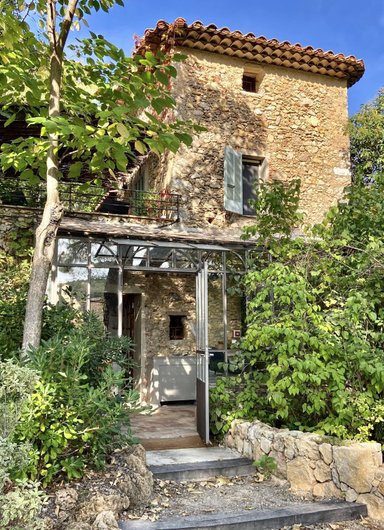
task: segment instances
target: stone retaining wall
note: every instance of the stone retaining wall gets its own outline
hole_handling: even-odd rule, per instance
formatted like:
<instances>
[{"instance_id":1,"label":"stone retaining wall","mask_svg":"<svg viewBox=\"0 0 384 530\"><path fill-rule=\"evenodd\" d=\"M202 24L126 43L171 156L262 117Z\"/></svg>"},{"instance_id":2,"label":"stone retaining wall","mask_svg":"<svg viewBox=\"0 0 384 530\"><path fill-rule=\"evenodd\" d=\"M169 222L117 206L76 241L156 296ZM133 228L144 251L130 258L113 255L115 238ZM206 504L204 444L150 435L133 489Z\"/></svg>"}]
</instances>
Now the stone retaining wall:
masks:
<instances>
[{"instance_id":1,"label":"stone retaining wall","mask_svg":"<svg viewBox=\"0 0 384 530\"><path fill-rule=\"evenodd\" d=\"M231 428L225 439L226 445L237 450L246 457L257 460L266 455L274 458L277 468L273 474L288 481L293 492L312 495L319 498L330 497L344 498L350 502L361 502L367 504L369 516L378 519L384 519L384 467L380 443L373 442L360 443L344 442L315 434L273 428L258 421L250 423L236 420L232 424Z\"/></svg>"}]
</instances>

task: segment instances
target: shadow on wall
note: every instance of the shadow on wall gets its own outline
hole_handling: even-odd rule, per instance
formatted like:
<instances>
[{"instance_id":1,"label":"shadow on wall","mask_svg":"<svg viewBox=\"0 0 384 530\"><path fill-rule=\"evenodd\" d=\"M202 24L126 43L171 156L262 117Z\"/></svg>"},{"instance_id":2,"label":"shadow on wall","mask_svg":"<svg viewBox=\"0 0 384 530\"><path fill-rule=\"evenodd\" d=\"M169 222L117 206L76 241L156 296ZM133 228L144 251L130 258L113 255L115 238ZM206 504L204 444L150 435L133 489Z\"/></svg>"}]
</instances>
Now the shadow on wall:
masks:
<instances>
[{"instance_id":1,"label":"shadow on wall","mask_svg":"<svg viewBox=\"0 0 384 530\"><path fill-rule=\"evenodd\" d=\"M235 226L241 217L224 211L224 147L229 146L245 155L264 158L269 164L267 177L284 180L301 177L303 185L301 205L312 221L318 221L329 206L342 196L343 187L348 184L348 155L347 140L344 129L346 122L346 90L341 81L318 75L315 80L312 74L296 71L285 71L265 65L266 73L258 93L244 92L241 85L244 62L234 58L194 51L195 56L190 56L187 64L181 65L175 83L178 117L185 119L192 119L207 129L196 137L191 147L182 147L176 155L170 153L159 162L156 183L164 182L182 196L181 217L186 226Z\"/></svg>"},{"instance_id":2,"label":"shadow on wall","mask_svg":"<svg viewBox=\"0 0 384 530\"><path fill-rule=\"evenodd\" d=\"M186 77L185 69L181 69L176 80L176 90L181 90L177 97L179 111L178 116L184 119L192 119L207 129L195 138L191 147L182 147L176 155L167 153L158 163L157 175L153 181L155 187L161 182L171 186L172 191L181 195L181 219L190 226L212 225L221 226L227 222L228 215L224 210L224 149L228 144L233 148L249 155L262 157L266 156L267 126L263 117L258 113L256 105L252 106L241 91L231 91L223 88L219 81L210 80L199 74L191 65L187 65L193 76Z\"/></svg>"}]
</instances>

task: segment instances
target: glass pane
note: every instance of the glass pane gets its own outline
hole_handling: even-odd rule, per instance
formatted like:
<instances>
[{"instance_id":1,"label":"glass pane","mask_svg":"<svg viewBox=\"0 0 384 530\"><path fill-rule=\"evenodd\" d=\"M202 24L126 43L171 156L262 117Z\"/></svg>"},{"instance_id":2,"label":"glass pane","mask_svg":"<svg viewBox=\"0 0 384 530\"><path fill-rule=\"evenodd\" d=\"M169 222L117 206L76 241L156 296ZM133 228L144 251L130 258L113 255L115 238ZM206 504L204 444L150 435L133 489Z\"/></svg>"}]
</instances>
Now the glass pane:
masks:
<instances>
[{"instance_id":1,"label":"glass pane","mask_svg":"<svg viewBox=\"0 0 384 530\"><path fill-rule=\"evenodd\" d=\"M172 248L153 247L149 249L150 255L150 266L160 268L170 268L172 265Z\"/></svg>"},{"instance_id":2,"label":"glass pane","mask_svg":"<svg viewBox=\"0 0 384 530\"><path fill-rule=\"evenodd\" d=\"M198 262L198 256L197 251L191 250L175 250L176 262L176 268L194 268L197 266Z\"/></svg>"},{"instance_id":3,"label":"glass pane","mask_svg":"<svg viewBox=\"0 0 384 530\"><path fill-rule=\"evenodd\" d=\"M57 292L59 301L64 301L72 303L75 307L84 311L87 310L87 295L88 273L88 269L84 267L59 267L57 274Z\"/></svg>"},{"instance_id":4,"label":"glass pane","mask_svg":"<svg viewBox=\"0 0 384 530\"><path fill-rule=\"evenodd\" d=\"M221 271L223 267L222 266L222 252L212 251L203 251L202 254L202 260L208 262L208 267L210 271Z\"/></svg>"},{"instance_id":5,"label":"glass pane","mask_svg":"<svg viewBox=\"0 0 384 530\"><path fill-rule=\"evenodd\" d=\"M118 265L117 256L118 249L117 245L109 244L104 244L102 242L98 243L91 243L91 259L93 264L98 265L108 265L113 267Z\"/></svg>"},{"instance_id":6,"label":"glass pane","mask_svg":"<svg viewBox=\"0 0 384 530\"><path fill-rule=\"evenodd\" d=\"M210 274L208 282L208 303L209 311L208 330L209 344L210 348L217 350L222 350L224 347L224 317L223 310L222 287L222 275Z\"/></svg>"},{"instance_id":7,"label":"glass pane","mask_svg":"<svg viewBox=\"0 0 384 530\"><path fill-rule=\"evenodd\" d=\"M61 265L84 264L88 264L88 241L85 239L61 238L58 241L58 264Z\"/></svg>"},{"instance_id":8,"label":"glass pane","mask_svg":"<svg viewBox=\"0 0 384 530\"><path fill-rule=\"evenodd\" d=\"M123 262L125 266L144 267L146 266L146 261L148 250L148 248L138 247L140 246L125 245L121 245L119 248L120 255L122 256Z\"/></svg>"},{"instance_id":9,"label":"glass pane","mask_svg":"<svg viewBox=\"0 0 384 530\"><path fill-rule=\"evenodd\" d=\"M232 252L227 252L226 257L226 265L228 273L233 272L244 272L245 270L245 260L244 251L240 251L236 253Z\"/></svg>"},{"instance_id":10,"label":"glass pane","mask_svg":"<svg viewBox=\"0 0 384 530\"><path fill-rule=\"evenodd\" d=\"M91 270L91 287L90 310L95 312L100 319L104 324L108 332L112 335L117 335L118 325L117 295L118 277L118 269L114 268L99 268Z\"/></svg>"}]
</instances>

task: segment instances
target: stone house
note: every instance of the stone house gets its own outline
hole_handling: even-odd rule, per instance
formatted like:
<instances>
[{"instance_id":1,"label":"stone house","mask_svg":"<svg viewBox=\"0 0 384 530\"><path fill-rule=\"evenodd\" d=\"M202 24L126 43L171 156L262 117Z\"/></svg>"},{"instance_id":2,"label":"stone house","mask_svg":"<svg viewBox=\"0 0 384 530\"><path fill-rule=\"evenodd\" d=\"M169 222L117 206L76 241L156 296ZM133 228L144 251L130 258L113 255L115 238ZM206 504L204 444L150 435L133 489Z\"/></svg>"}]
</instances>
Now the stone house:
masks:
<instances>
[{"instance_id":1,"label":"stone house","mask_svg":"<svg viewBox=\"0 0 384 530\"><path fill-rule=\"evenodd\" d=\"M309 223L319 222L331 205L335 204L350 181L348 137L346 133L347 113L347 89L363 76L364 63L354 57L235 31L195 22L189 26L181 17L172 24L161 21L138 42L137 53L162 48L173 48L186 55L186 61L177 65L178 74L171 88L177 104L172 117L191 119L205 127L190 146L160 157L152 155L143 158L133 172L123 178L122 190L117 195L87 199L86 208L80 199L69 205L60 229L56 262L52 272L49 296L53 303L71 294L82 307L98 312L111 333L131 336L135 344L136 376L143 400L152 403L196 399L196 349L203 354L197 364L197 379L206 407L209 384L208 357L216 361L227 358L233 341L242 333L242 301L229 289L243 270L252 243L240 240L242 226L252 222L253 211L249 200L256 198L258 181L302 179L300 207ZM28 211L27 204L2 207L3 213L11 208ZM207 426L207 406L201 420Z\"/></svg>"}]
</instances>

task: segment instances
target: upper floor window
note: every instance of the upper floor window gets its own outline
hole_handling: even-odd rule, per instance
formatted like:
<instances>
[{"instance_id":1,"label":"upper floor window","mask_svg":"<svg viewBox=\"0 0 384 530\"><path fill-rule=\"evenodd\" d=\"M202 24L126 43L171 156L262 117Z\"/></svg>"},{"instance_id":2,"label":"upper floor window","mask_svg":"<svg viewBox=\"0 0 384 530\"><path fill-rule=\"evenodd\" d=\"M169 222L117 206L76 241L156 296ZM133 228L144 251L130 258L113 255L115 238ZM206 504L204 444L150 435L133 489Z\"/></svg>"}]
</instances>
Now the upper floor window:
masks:
<instances>
[{"instance_id":1,"label":"upper floor window","mask_svg":"<svg viewBox=\"0 0 384 530\"><path fill-rule=\"evenodd\" d=\"M257 193L258 185L262 177L263 164L264 158L249 156L236 151L229 146L226 146L224 156L224 208L228 211L242 215L254 215L255 211L251 201L257 200Z\"/></svg>"},{"instance_id":2,"label":"upper floor window","mask_svg":"<svg viewBox=\"0 0 384 530\"><path fill-rule=\"evenodd\" d=\"M145 175L144 173L140 173L138 177L136 179L133 184L133 190L137 192L140 192L145 191Z\"/></svg>"},{"instance_id":3,"label":"upper floor window","mask_svg":"<svg viewBox=\"0 0 384 530\"><path fill-rule=\"evenodd\" d=\"M242 80L242 86L244 91L251 92L256 92L256 88L257 84L256 77L244 74Z\"/></svg>"},{"instance_id":4,"label":"upper floor window","mask_svg":"<svg viewBox=\"0 0 384 530\"><path fill-rule=\"evenodd\" d=\"M259 65L252 63L246 63L244 67L242 81L242 89L247 92L253 93L257 93L264 77L265 73L263 68Z\"/></svg>"}]
</instances>

